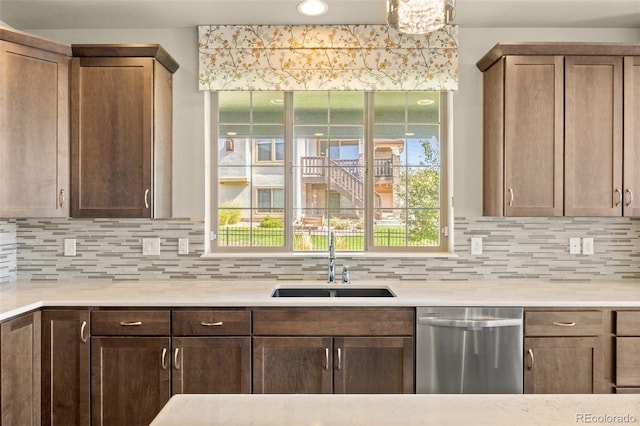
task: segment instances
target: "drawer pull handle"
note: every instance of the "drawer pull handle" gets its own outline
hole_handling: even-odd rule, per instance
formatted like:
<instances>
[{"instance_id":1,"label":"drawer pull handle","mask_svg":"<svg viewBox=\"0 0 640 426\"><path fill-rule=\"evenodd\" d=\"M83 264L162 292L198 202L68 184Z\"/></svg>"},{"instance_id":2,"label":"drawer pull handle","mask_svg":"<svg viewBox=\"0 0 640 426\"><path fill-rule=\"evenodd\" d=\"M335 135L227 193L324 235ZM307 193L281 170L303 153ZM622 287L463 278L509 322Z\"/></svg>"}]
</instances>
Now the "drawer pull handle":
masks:
<instances>
[{"instance_id":1,"label":"drawer pull handle","mask_svg":"<svg viewBox=\"0 0 640 426\"><path fill-rule=\"evenodd\" d=\"M534 364L534 356L533 351L532 349L528 349L529 360L527 364L527 368L530 370L533 368Z\"/></svg>"},{"instance_id":2,"label":"drawer pull handle","mask_svg":"<svg viewBox=\"0 0 640 426\"><path fill-rule=\"evenodd\" d=\"M509 204L508 202L509 207L511 207L513 206L514 198L514 192L512 188L508 188L509 196Z\"/></svg>"},{"instance_id":3,"label":"drawer pull handle","mask_svg":"<svg viewBox=\"0 0 640 426\"><path fill-rule=\"evenodd\" d=\"M174 355L174 367L177 371L178 370L180 369L179 360L179 352L180 348L175 348Z\"/></svg>"},{"instance_id":4,"label":"drawer pull handle","mask_svg":"<svg viewBox=\"0 0 640 426\"><path fill-rule=\"evenodd\" d=\"M167 350L166 348L163 348L161 360L161 365L163 370L166 370L167 368L167 364L166 360Z\"/></svg>"},{"instance_id":5,"label":"drawer pull handle","mask_svg":"<svg viewBox=\"0 0 640 426\"><path fill-rule=\"evenodd\" d=\"M204 321L200 323L202 325L200 326L209 327L216 327L223 326L224 323L222 321L216 322L204 322Z\"/></svg>"},{"instance_id":6,"label":"drawer pull handle","mask_svg":"<svg viewBox=\"0 0 640 426\"><path fill-rule=\"evenodd\" d=\"M622 200L622 193L620 189L616 188L615 187L615 191L614 191L616 196L615 199L614 206L617 207L621 204Z\"/></svg>"},{"instance_id":7,"label":"drawer pull handle","mask_svg":"<svg viewBox=\"0 0 640 426\"><path fill-rule=\"evenodd\" d=\"M325 367L324 365L325 370L328 370L329 368L329 348L325 348Z\"/></svg>"},{"instance_id":8,"label":"drawer pull handle","mask_svg":"<svg viewBox=\"0 0 640 426\"><path fill-rule=\"evenodd\" d=\"M83 321L81 326L80 335L81 341L82 343L86 343L88 338L85 335L85 330L87 325L87 321Z\"/></svg>"},{"instance_id":9,"label":"drawer pull handle","mask_svg":"<svg viewBox=\"0 0 640 426\"><path fill-rule=\"evenodd\" d=\"M573 327L577 324L574 322L554 322L553 324L554 326L565 327Z\"/></svg>"},{"instance_id":10,"label":"drawer pull handle","mask_svg":"<svg viewBox=\"0 0 640 426\"><path fill-rule=\"evenodd\" d=\"M148 188L146 188L144 194L144 198L145 208L148 209L149 209L149 192L150 192Z\"/></svg>"},{"instance_id":11,"label":"drawer pull handle","mask_svg":"<svg viewBox=\"0 0 640 426\"><path fill-rule=\"evenodd\" d=\"M142 326L142 321L121 321L120 324L122 326Z\"/></svg>"},{"instance_id":12,"label":"drawer pull handle","mask_svg":"<svg viewBox=\"0 0 640 426\"><path fill-rule=\"evenodd\" d=\"M65 196L64 189L61 189L59 193L58 199L59 203L59 207L62 208L63 208L65 200Z\"/></svg>"},{"instance_id":13,"label":"drawer pull handle","mask_svg":"<svg viewBox=\"0 0 640 426\"><path fill-rule=\"evenodd\" d=\"M633 202L633 194L631 190L630 189L626 189L625 191L628 196L626 204L626 206L630 206Z\"/></svg>"},{"instance_id":14,"label":"drawer pull handle","mask_svg":"<svg viewBox=\"0 0 640 426\"><path fill-rule=\"evenodd\" d=\"M337 366L337 370L341 370L342 368L342 353L341 348L338 348L337 351L338 362Z\"/></svg>"}]
</instances>

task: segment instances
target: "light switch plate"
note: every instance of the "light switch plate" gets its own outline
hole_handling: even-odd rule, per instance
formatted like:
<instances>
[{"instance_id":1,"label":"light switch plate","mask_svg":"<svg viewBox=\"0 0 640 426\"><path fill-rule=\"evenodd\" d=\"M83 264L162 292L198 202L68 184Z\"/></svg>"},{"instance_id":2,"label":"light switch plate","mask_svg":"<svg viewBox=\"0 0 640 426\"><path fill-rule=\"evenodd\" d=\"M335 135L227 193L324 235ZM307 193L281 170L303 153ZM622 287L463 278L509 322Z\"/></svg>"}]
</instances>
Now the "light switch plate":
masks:
<instances>
[{"instance_id":1,"label":"light switch plate","mask_svg":"<svg viewBox=\"0 0 640 426\"><path fill-rule=\"evenodd\" d=\"M592 238L583 238L582 241L583 245L582 249L584 255L593 255L594 253L594 239Z\"/></svg>"},{"instance_id":2,"label":"light switch plate","mask_svg":"<svg viewBox=\"0 0 640 426\"><path fill-rule=\"evenodd\" d=\"M581 242L580 238L570 238L569 246L569 250L570 254L580 254L581 252Z\"/></svg>"},{"instance_id":3,"label":"light switch plate","mask_svg":"<svg viewBox=\"0 0 640 426\"><path fill-rule=\"evenodd\" d=\"M187 238L179 238L178 243L178 254L180 255L184 255L189 254L189 239Z\"/></svg>"},{"instance_id":4,"label":"light switch plate","mask_svg":"<svg viewBox=\"0 0 640 426\"><path fill-rule=\"evenodd\" d=\"M480 237L472 237L471 240L471 254L474 255L481 255L483 250L482 243L482 238Z\"/></svg>"},{"instance_id":5,"label":"light switch plate","mask_svg":"<svg viewBox=\"0 0 640 426\"><path fill-rule=\"evenodd\" d=\"M143 238L143 242L142 253L144 255L151 256L160 255L160 238Z\"/></svg>"},{"instance_id":6,"label":"light switch plate","mask_svg":"<svg viewBox=\"0 0 640 426\"><path fill-rule=\"evenodd\" d=\"M64 239L64 256L76 256L76 239L74 238L66 238L68 239Z\"/></svg>"}]
</instances>

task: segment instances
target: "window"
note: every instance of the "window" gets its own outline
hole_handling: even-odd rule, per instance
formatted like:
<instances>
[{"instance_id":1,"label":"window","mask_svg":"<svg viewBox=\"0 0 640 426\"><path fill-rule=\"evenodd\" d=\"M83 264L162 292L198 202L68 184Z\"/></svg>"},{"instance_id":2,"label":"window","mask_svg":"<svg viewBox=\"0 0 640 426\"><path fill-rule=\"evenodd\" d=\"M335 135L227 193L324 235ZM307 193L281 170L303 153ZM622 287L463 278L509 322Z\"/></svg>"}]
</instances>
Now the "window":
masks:
<instances>
[{"instance_id":1,"label":"window","mask_svg":"<svg viewBox=\"0 0 640 426\"><path fill-rule=\"evenodd\" d=\"M213 92L213 126L218 148L213 153L214 168L212 210L213 251L317 252L327 250L329 232L334 232L337 250L363 252L422 252L447 250L449 217L447 186L446 96L438 92L338 92L314 91L307 92ZM227 149L231 137L233 150Z\"/></svg>"}]
</instances>

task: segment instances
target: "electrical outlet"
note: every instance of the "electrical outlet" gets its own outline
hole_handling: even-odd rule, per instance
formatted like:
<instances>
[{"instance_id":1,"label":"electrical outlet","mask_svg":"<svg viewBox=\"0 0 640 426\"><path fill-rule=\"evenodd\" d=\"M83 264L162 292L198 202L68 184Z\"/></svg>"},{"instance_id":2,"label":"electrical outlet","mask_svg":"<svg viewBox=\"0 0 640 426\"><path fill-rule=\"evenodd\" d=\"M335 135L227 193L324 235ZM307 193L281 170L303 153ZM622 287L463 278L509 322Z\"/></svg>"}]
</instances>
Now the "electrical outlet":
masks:
<instances>
[{"instance_id":1,"label":"electrical outlet","mask_svg":"<svg viewBox=\"0 0 640 426\"><path fill-rule=\"evenodd\" d=\"M64 256L76 256L76 239L70 238L66 238L68 239L64 239Z\"/></svg>"},{"instance_id":2,"label":"electrical outlet","mask_svg":"<svg viewBox=\"0 0 640 426\"><path fill-rule=\"evenodd\" d=\"M570 238L569 246L569 250L570 254L580 254L581 252L581 243L580 238Z\"/></svg>"},{"instance_id":3,"label":"electrical outlet","mask_svg":"<svg viewBox=\"0 0 640 426\"><path fill-rule=\"evenodd\" d=\"M471 240L471 254L474 255L481 255L483 250L482 243L482 238L480 237L472 237Z\"/></svg>"},{"instance_id":4,"label":"electrical outlet","mask_svg":"<svg viewBox=\"0 0 640 426\"><path fill-rule=\"evenodd\" d=\"M594 253L594 239L592 238L583 238L582 241L583 245L582 250L583 248L583 254L586 255L593 255Z\"/></svg>"},{"instance_id":5,"label":"electrical outlet","mask_svg":"<svg viewBox=\"0 0 640 426\"><path fill-rule=\"evenodd\" d=\"M143 238L143 243L142 254L144 255L151 256L160 255L160 238Z\"/></svg>"},{"instance_id":6,"label":"electrical outlet","mask_svg":"<svg viewBox=\"0 0 640 426\"><path fill-rule=\"evenodd\" d=\"M189 239L187 238L179 238L178 243L178 254L180 255L184 255L189 254Z\"/></svg>"}]
</instances>

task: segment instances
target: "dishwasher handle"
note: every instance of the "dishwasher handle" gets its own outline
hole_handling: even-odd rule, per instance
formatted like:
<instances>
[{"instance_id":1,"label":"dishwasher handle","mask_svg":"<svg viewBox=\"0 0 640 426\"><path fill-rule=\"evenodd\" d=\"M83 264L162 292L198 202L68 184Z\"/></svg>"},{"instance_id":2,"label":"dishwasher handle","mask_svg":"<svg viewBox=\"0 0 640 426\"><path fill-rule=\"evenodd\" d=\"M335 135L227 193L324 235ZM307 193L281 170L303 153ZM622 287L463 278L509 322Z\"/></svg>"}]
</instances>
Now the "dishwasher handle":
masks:
<instances>
[{"instance_id":1,"label":"dishwasher handle","mask_svg":"<svg viewBox=\"0 0 640 426\"><path fill-rule=\"evenodd\" d=\"M485 319L453 319L434 317L422 317L418 318L418 325L425 325L445 327L472 328L493 328L502 327L521 326L522 320L518 318L507 318Z\"/></svg>"}]
</instances>

